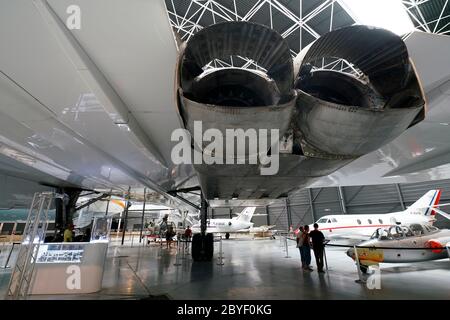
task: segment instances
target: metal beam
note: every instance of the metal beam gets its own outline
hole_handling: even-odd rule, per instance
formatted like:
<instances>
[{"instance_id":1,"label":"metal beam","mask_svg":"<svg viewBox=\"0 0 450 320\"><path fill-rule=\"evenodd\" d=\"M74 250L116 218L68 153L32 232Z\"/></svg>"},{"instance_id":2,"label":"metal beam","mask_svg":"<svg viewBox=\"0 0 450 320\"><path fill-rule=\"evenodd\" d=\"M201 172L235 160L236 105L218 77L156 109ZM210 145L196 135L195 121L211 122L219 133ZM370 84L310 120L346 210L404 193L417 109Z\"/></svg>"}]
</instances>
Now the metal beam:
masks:
<instances>
[{"instance_id":1,"label":"metal beam","mask_svg":"<svg viewBox=\"0 0 450 320\"><path fill-rule=\"evenodd\" d=\"M131 187L129 187L126 197L125 213L125 216L123 226L122 238L121 245L123 245L124 244L125 234L127 226L128 220L128 210L130 206L129 199L130 201L130 195ZM119 226L120 228L120 225Z\"/></svg>"},{"instance_id":2,"label":"metal beam","mask_svg":"<svg viewBox=\"0 0 450 320\"><path fill-rule=\"evenodd\" d=\"M347 210L346 205L344 191L342 187L340 185L338 188L338 192L340 200L340 202L343 214L347 214Z\"/></svg>"},{"instance_id":3,"label":"metal beam","mask_svg":"<svg viewBox=\"0 0 450 320\"><path fill-rule=\"evenodd\" d=\"M401 204L402 210L406 210L405 204L403 196L400 185L398 184L396 184L396 187L399 198L400 204Z\"/></svg>"},{"instance_id":4,"label":"metal beam","mask_svg":"<svg viewBox=\"0 0 450 320\"><path fill-rule=\"evenodd\" d=\"M312 217L312 221L314 222L316 221L314 209L313 204L312 190L309 187L308 189L308 194L310 206L311 213Z\"/></svg>"},{"instance_id":5,"label":"metal beam","mask_svg":"<svg viewBox=\"0 0 450 320\"><path fill-rule=\"evenodd\" d=\"M108 194L102 194L102 195L96 198L91 199L86 202L83 204L75 208L75 211L78 211L92 204L109 196Z\"/></svg>"},{"instance_id":6,"label":"metal beam","mask_svg":"<svg viewBox=\"0 0 450 320\"><path fill-rule=\"evenodd\" d=\"M141 222L140 234L139 243L143 242L142 241L143 229L144 222L144 218L146 202L146 188L144 188L144 197L142 213Z\"/></svg>"},{"instance_id":7,"label":"metal beam","mask_svg":"<svg viewBox=\"0 0 450 320\"><path fill-rule=\"evenodd\" d=\"M285 200L285 206L287 215L288 223L288 230L291 227L292 223L292 217L290 208L289 204L289 200L287 197Z\"/></svg>"}]
</instances>

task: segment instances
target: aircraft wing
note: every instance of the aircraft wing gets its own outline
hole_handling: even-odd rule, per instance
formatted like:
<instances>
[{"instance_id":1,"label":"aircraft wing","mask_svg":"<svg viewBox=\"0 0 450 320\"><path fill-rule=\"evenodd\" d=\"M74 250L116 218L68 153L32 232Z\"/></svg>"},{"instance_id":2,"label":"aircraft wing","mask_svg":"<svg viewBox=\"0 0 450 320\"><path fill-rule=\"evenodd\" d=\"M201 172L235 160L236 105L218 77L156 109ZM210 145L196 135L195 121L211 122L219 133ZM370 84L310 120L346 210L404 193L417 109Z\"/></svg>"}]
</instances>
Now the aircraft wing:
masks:
<instances>
[{"instance_id":1,"label":"aircraft wing","mask_svg":"<svg viewBox=\"0 0 450 320\"><path fill-rule=\"evenodd\" d=\"M326 238L330 240L352 240L361 242L362 241L368 240L370 237L370 236L359 235L355 234L350 234L351 233L347 234L333 235L328 235Z\"/></svg>"},{"instance_id":2,"label":"aircraft wing","mask_svg":"<svg viewBox=\"0 0 450 320\"><path fill-rule=\"evenodd\" d=\"M44 184L110 191L127 191L128 187L147 188L166 196L166 191L175 188L195 175L190 166L174 166L170 161L171 142L170 137L173 130L181 126L173 97L173 88L177 51L176 43L168 20L164 1L54 0L39 1L1 1L0 29L14 31L0 33L0 159L12 163L8 172L15 176L19 174ZM70 8L81 13L80 28L69 29Z\"/></svg>"}]
</instances>

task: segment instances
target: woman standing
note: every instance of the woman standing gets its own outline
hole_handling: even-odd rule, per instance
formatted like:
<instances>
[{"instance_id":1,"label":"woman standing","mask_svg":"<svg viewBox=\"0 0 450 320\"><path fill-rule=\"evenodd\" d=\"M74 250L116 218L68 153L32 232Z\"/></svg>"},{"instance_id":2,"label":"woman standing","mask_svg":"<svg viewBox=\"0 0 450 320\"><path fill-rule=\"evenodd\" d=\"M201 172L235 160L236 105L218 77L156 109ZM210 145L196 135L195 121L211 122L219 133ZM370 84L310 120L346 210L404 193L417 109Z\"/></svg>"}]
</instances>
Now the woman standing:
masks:
<instances>
[{"instance_id":1,"label":"woman standing","mask_svg":"<svg viewBox=\"0 0 450 320\"><path fill-rule=\"evenodd\" d=\"M307 271L311 271L314 269L310 266L311 260L311 248L310 244L309 227L308 225L305 225L303 234L302 235L303 240L302 247L303 254L304 260L304 265L303 270Z\"/></svg>"}]
</instances>

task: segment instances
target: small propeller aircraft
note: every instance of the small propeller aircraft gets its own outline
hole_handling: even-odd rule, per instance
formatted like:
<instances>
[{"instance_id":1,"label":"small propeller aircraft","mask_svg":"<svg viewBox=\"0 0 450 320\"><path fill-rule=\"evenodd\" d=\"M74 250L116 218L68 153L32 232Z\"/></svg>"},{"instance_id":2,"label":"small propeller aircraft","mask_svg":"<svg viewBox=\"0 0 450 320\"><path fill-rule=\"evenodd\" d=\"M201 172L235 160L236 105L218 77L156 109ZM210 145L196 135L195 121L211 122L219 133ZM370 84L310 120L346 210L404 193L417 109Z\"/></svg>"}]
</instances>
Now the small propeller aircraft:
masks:
<instances>
[{"instance_id":1,"label":"small propeller aircraft","mask_svg":"<svg viewBox=\"0 0 450 320\"><path fill-rule=\"evenodd\" d=\"M387 228L378 228L373 234L370 240L360 243L356 249L358 256L360 268L363 273L367 272L369 266L381 263L402 263L419 262L442 259L450 257L450 230L446 229L439 229L429 224L423 223L413 223L402 225L393 225ZM347 252L348 256L355 260L356 256L354 248L350 248Z\"/></svg>"}]
</instances>

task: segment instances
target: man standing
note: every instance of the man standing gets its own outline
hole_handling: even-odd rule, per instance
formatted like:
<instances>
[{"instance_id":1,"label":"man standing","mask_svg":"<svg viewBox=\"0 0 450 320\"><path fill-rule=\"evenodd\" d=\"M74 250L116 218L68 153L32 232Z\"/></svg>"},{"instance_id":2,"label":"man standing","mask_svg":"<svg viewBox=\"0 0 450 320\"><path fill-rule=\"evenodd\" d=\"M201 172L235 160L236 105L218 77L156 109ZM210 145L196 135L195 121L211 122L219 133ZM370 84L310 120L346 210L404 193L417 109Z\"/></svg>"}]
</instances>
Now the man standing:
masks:
<instances>
[{"instance_id":1,"label":"man standing","mask_svg":"<svg viewBox=\"0 0 450 320\"><path fill-rule=\"evenodd\" d=\"M323 269L324 264L323 260L324 248L324 242L325 238L322 232L318 230L318 225L316 222L314 225L314 230L309 233L310 237L312 241L314 253L318 270L319 273L323 273L325 272Z\"/></svg>"}]
</instances>

